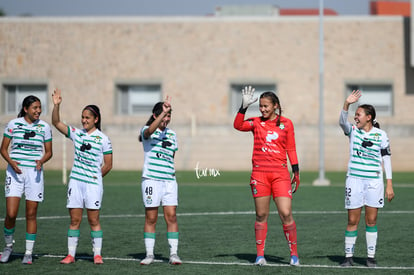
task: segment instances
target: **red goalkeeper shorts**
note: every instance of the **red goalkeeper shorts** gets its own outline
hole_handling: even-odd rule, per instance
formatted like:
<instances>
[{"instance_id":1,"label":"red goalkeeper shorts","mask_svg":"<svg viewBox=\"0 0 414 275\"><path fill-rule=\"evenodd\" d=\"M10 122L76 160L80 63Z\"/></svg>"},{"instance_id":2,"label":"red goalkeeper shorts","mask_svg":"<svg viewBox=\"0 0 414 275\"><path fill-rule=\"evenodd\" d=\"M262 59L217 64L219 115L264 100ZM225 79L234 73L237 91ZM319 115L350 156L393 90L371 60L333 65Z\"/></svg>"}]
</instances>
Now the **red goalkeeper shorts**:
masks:
<instances>
[{"instance_id":1,"label":"red goalkeeper shorts","mask_svg":"<svg viewBox=\"0 0 414 275\"><path fill-rule=\"evenodd\" d=\"M278 197L287 197L292 198L291 182L290 177L289 171L286 169L275 172L258 172L254 171L251 175L250 184L253 196L254 197L273 196L273 198Z\"/></svg>"}]
</instances>

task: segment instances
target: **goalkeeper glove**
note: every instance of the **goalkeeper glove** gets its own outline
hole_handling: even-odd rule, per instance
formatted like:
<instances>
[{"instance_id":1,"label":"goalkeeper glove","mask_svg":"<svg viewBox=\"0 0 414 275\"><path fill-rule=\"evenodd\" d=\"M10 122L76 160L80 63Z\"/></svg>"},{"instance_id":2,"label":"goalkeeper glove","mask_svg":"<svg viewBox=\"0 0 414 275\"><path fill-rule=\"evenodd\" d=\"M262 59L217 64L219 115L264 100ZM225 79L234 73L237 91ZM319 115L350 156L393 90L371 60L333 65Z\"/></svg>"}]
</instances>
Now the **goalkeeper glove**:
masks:
<instances>
[{"instance_id":1,"label":"goalkeeper glove","mask_svg":"<svg viewBox=\"0 0 414 275\"><path fill-rule=\"evenodd\" d=\"M299 172L294 172L292 176L291 183L291 187L292 193L295 193L297 190L300 184Z\"/></svg>"},{"instance_id":2,"label":"goalkeeper glove","mask_svg":"<svg viewBox=\"0 0 414 275\"><path fill-rule=\"evenodd\" d=\"M255 88L254 88L250 86L244 86L246 87L242 89L242 109L246 109L252 104L258 100L258 97L254 98L254 94Z\"/></svg>"}]
</instances>

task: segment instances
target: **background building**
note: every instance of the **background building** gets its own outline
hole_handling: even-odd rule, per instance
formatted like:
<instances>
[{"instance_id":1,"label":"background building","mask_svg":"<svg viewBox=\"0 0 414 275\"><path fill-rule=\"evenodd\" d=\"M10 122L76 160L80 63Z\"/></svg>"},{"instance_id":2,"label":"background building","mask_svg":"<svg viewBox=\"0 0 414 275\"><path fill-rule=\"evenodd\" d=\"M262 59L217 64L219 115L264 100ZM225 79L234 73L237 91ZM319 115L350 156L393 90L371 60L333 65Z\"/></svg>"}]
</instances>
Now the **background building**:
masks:
<instances>
[{"instance_id":1,"label":"background building","mask_svg":"<svg viewBox=\"0 0 414 275\"><path fill-rule=\"evenodd\" d=\"M193 170L197 165L222 170L249 170L252 150L252 135L233 130L233 119L241 103L240 90L244 85L254 85L258 91L275 90L280 97L284 115L292 119L295 126L299 161L302 170L318 170L319 66L319 16L282 16L273 14L269 16L262 15L187 17L8 17L0 18L0 85L1 89L0 126L3 130L6 123L17 115L19 104L27 94L35 93L41 97L44 109L43 119L49 122L52 108L51 93L56 86L64 91L60 117L69 124L80 127L81 109L88 104L96 104L101 107L103 131L111 137L114 150L114 169L141 169L143 161L142 147L137 138L139 130L149 118L152 106L168 94L172 97L173 113L171 128L177 132L180 146L176 159L176 169ZM390 136L393 156L393 168L397 171L412 170L414 122L414 91L412 83L414 75L410 63L410 20L403 16L333 16L324 17L325 161L327 170L345 170L348 158L348 141L338 125L339 113L346 95L354 89L362 89L364 93L363 101L373 103L378 110L377 119ZM65 162L69 168L73 157L72 143L54 130L54 157L46 166L50 169L61 169ZM251 108L250 115L259 115L257 106ZM3 160L0 167L6 167Z\"/></svg>"}]
</instances>

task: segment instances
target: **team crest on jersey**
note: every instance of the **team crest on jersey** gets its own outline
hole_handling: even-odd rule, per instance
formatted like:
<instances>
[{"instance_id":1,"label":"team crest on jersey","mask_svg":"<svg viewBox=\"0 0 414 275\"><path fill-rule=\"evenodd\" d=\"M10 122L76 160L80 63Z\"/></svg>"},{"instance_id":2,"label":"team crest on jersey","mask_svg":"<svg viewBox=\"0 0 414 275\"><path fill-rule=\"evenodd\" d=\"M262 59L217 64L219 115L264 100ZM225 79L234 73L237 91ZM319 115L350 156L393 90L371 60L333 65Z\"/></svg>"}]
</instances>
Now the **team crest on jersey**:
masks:
<instances>
[{"instance_id":1,"label":"team crest on jersey","mask_svg":"<svg viewBox=\"0 0 414 275\"><path fill-rule=\"evenodd\" d=\"M36 130L37 132L41 132L43 129L43 125L39 124L37 125L36 126Z\"/></svg>"},{"instance_id":2,"label":"team crest on jersey","mask_svg":"<svg viewBox=\"0 0 414 275\"><path fill-rule=\"evenodd\" d=\"M379 133L375 133L373 137L373 138L375 141L379 141L380 139L380 134Z\"/></svg>"},{"instance_id":3,"label":"team crest on jersey","mask_svg":"<svg viewBox=\"0 0 414 275\"><path fill-rule=\"evenodd\" d=\"M101 143L102 139L100 136L95 136L95 143Z\"/></svg>"},{"instance_id":4,"label":"team crest on jersey","mask_svg":"<svg viewBox=\"0 0 414 275\"><path fill-rule=\"evenodd\" d=\"M279 127L281 130L285 129L285 125L282 123L280 123Z\"/></svg>"}]
</instances>

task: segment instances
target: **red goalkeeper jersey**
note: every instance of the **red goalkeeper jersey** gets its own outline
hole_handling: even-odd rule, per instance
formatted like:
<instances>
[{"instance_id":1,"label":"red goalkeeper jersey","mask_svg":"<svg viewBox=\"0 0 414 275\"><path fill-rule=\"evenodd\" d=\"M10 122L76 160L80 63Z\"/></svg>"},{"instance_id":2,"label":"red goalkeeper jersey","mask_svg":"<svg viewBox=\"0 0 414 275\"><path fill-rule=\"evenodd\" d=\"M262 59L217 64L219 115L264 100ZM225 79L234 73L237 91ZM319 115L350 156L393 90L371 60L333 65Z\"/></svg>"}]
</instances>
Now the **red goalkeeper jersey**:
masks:
<instances>
[{"instance_id":1,"label":"red goalkeeper jersey","mask_svg":"<svg viewBox=\"0 0 414 275\"><path fill-rule=\"evenodd\" d=\"M255 117L244 120L245 115L241 113L238 113L234 121L234 128L240 131L253 131L254 143L252 159L253 171L268 172L273 172L278 169L287 169L287 155L292 166L293 165L298 164L295 141L293 124L291 120L282 116L280 119L280 125L276 126L277 118L273 120L265 120L261 117Z\"/></svg>"}]
</instances>

